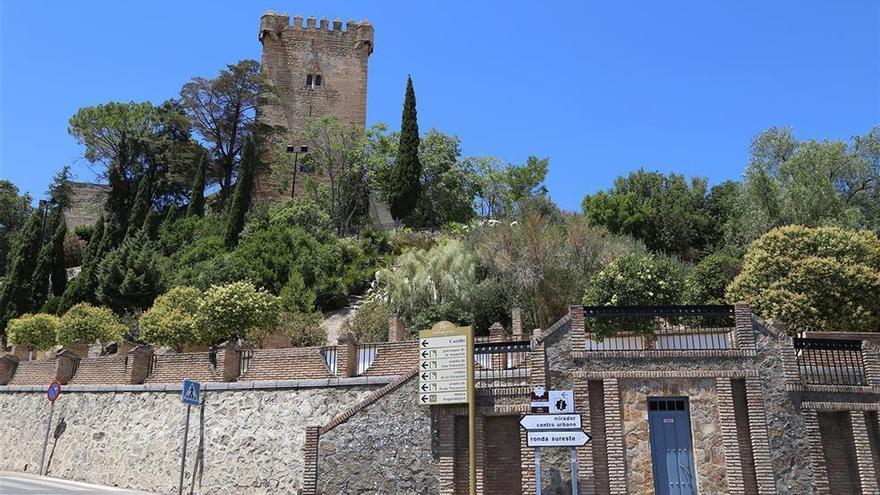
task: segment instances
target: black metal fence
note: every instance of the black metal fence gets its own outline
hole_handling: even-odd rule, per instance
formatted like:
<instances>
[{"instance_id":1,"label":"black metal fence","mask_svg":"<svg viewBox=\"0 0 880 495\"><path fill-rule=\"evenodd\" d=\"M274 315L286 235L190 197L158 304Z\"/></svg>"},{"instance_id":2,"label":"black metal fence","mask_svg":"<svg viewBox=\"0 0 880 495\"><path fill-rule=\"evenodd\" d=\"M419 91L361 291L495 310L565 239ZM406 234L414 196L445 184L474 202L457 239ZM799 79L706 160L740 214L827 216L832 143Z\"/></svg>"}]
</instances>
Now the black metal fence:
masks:
<instances>
[{"instance_id":1,"label":"black metal fence","mask_svg":"<svg viewBox=\"0 0 880 495\"><path fill-rule=\"evenodd\" d=\"M735 314L733 305L706 305L698 306L685 305L681 306L590 306L584 307L585 325L587 334L586 351L632 351L649 350L660 351L683 350L722 350L735 348Z\"/></svg>"},{"instance_id":2,"label":"black metal fence","mask_svg":"<svg viewBox=\"0 0 880 495\"><path fill-rule=\"evenodd\" d=\"M337 372L337 346L326 346L321 348L321 353L323 357L328 369L330 373L335 375Z\"/></svg>"},{"instance_id":3,"label":"black metal fence","mask_svg":"<svg viewBox=\"0 0 880 495\"><path fill-rule=\"evenodd\" d=\"M253 349L246 349L241 351L239 365L239 376L243 375L246 372L250 369L251 363L253 356Z\"/></svg>"},{"instance_id":4,"label":"black metal fence","mask_svg":"<svg viewBox=\"0 0 880 495\"><path fill-rule=\"evenodd\" d=\"M150 358L148 365L147 375L149 376L153 374L157 365L159 356L154 354Z\"/></svg>"},{"instance_id":5,"label":"black metal fence","mask_svg":"<svg viewBox=\"0 0 880 495\"><path fill-rule=\"evenodd\" d=\"M866 375L862 355L862 342L858 340L849 340L810 338L794 338L794 346L797 357L797 364L800 376L804 383L818 385L834 385L863 386L867 384Z\"/></svg>"},{"instance_id":6,"label":"black metal fence","mask_svg":"<svg viewBox=\"0 0 880 495\"><path fill-rule=\"evenodd\" d=\"M482 342L474 344L474 376L477 388L499 388L529 386L529 369L528 354L531 349L530 341L516 341L514 342Z\"/></svg>"}]
</instances>

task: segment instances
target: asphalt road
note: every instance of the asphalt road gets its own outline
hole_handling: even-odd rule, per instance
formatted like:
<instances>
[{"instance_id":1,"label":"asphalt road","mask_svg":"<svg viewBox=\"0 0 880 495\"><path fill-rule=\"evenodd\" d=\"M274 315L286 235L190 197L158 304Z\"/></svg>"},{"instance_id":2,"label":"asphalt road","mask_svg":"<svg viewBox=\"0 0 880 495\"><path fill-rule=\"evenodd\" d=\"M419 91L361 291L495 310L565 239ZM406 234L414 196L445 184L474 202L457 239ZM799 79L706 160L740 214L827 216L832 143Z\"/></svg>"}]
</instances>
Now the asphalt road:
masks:
<instances>
[{"instance_id":1,"label":"asphalt road","mask_svg":"<svg viewBox=\"0 0 880 495\"><path fill-rule=\"evenodd\" d=\"M33 494L46 495L66 495L71 494L86 495L129 494L140 493L111 487L104 487L54 478L42 477L20 474L0 473L0 494L5 495Z\"/></svg>"}]
</instances>

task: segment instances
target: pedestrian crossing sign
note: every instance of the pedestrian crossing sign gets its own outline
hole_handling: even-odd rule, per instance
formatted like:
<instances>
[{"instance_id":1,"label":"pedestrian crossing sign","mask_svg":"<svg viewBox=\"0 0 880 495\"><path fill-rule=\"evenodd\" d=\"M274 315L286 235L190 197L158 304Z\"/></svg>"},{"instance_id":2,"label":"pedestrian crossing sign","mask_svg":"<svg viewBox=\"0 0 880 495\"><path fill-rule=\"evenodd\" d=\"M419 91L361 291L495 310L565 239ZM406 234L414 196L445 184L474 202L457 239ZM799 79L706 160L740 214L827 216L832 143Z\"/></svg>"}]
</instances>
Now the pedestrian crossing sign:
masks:
<instances>
[{"instance_id":1,"label":"pedestrian crossing sign","mask_svg":"<svg viewBox=\"0 0 880 495\"><path fill-rule=\"evenodd\" d=\"M188 405L200 405L200 395L201 385L199 382L187 379L184 379L182 387L181 402Z\"/></svg>"}]
</instances>

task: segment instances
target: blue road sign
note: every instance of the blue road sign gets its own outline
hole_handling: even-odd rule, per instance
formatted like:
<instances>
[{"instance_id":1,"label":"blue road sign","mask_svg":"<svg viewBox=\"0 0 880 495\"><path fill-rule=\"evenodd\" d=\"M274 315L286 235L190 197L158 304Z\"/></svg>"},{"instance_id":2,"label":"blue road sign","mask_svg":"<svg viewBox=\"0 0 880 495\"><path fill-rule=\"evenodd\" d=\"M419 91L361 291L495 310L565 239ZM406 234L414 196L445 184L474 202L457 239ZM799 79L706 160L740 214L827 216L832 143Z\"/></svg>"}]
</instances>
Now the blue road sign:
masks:
<instances>
[{"instance_id":1,"label":"blue road sign","mask_svg":"<svg viewBox=\"0 0 880 495\"><path fill-rule=\"evenodd\" d=\"M201 383L188 379L184 379L182 389L181 401L183 404L199 406L200 402L200 397Z\"/></svg>"},{"instance_id":2,"label":"blue road sign","mask_svg":"<svg viewBox=\"0 0 880 495\"><path fill-rule=\"evenodd\" d=\"M49 385L47 392L48 401L53 402L60 396L61 392L61 386L59 382L55 381Z\"/></svg>"}]
</instances>

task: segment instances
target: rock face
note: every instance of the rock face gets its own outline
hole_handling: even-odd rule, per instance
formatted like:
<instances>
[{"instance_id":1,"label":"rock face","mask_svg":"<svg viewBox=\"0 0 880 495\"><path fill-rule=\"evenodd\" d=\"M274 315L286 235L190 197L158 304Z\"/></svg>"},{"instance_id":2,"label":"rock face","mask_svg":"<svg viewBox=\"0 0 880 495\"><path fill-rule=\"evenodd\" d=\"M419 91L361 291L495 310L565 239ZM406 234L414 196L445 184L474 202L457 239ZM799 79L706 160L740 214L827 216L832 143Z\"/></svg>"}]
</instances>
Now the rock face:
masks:
<instances>
[{"instance_id":1,"label":"rock face","mask_svg":"<svg viewBox=\"0 0 880 495\"><path fill-rule=\"evenodd\" d=\"M191 415L185 484L188 488L193 482L199 494L228 493L295 493L301 486L303 467L303 445L306 426L324 424L341 411L367 396L374 389L366 387L340 387L284 390L206 392L204 409L193 407ZM63 395L56 403L54 421L65 425L57 440L50 439L47 456L51 476L161 493L176 493L185 411L177 393L151 392L125 393L87 393L71 392ZM41 448L49 406L44 393L3 393L0 400L0 470L35 472L39 470ZM204 470L193 478L200 438L204 446Z\"/></svg>"},{"instance_id":2,"label":"rock face","mask_svg":"<svg viewBox=\"0 0 880 495\"><path fill-rule=\"evenodd\" d=\"M416 404L418 380L411 380L381 400L374 403L345 422L321 436L319 451L319 466L318 493L330 495L363 493L376 494L439 494L439 461L432 438L435 434L430 409Z\"/></svg>"}]
</instances>

